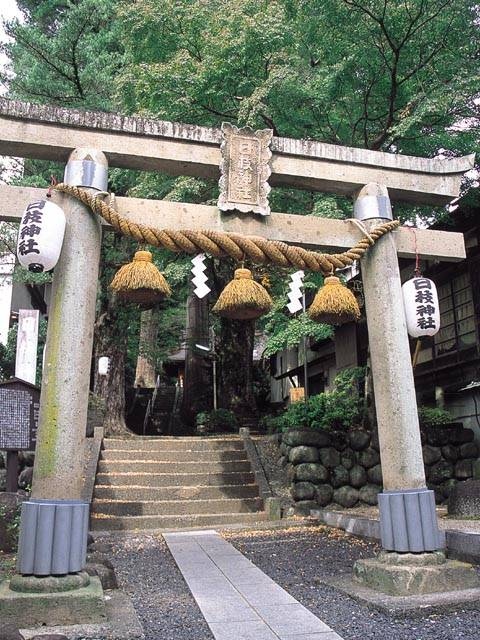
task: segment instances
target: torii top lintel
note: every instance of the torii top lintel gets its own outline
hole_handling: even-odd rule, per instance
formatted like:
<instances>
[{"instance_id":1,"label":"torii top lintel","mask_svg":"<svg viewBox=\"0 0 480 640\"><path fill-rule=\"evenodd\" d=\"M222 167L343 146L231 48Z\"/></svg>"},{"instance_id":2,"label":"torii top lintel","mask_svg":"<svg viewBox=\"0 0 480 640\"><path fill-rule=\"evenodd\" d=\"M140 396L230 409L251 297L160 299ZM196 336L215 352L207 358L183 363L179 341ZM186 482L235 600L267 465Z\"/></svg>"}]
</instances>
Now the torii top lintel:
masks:
<instances>
[{"instance_id":1,"label":"torii top lintel","mask_svg":"<svg viewBox=\"0 0 480 640\"><path fill-rule=\"evenodd\" d=\"M105 152L111 166L219 179L221 133L219 129L107 113L82 111L50 106L43 106L0 98L0 155L61 161L66 161L70 152L77 147L95 147ZM387 186L392 200L408 201L420 204L443 205L458 196L462 175L474 166L474 154L447 160L421 158L333 145L315 141L273 137L272 142L272 174L269 181L272 186L288 186L352 196L356 191L369 182L378 182Z\"/></svg>"}]
</instances>

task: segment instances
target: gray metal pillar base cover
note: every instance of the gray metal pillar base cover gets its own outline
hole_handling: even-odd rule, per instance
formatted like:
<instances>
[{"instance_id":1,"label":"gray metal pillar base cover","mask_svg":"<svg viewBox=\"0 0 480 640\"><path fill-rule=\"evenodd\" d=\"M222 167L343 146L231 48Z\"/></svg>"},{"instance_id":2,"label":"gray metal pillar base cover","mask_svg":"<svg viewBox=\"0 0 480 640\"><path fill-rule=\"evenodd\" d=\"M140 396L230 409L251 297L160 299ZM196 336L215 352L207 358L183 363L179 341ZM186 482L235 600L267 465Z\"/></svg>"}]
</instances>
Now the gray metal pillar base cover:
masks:
<instances>
[{"instance_id":1,"label":"gray metal pillar base cover","mask_svg":"<svg viewBox=\"0 0 480 640\"><path fill-rule=\"evenodd\" d=\"M86 558L89 517L89 503L76 500L50 500L32 499L22 504L21 523L17 567L18 574L27 575L41 576L56 575L63 575L80 572L85 566Z\"/></svg>"},{"instance_id":2,"label":"gray metal pillar base cover","mask_svg":"<svg viewBox=\"0 0 480 640\"><path fill-rule=\"evenodd\" d=\"M381 539L383 550L410 553L418 553L435 551L444 548L445 544L444 537L438 528L435 506L434 492L426 488L422 489L384 491L378 495L380 516Z\"/></svg>"}]
</instances>

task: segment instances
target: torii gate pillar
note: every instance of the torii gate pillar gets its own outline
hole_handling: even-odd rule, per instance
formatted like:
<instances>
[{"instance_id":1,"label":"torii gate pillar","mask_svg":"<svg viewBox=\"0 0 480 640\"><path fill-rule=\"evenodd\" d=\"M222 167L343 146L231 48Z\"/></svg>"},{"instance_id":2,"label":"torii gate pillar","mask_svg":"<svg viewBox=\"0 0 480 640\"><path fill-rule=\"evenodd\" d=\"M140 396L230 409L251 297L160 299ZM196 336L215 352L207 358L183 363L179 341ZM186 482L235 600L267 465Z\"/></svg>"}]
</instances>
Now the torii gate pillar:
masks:
<instances>
[{"instance_id":1,"label":"torii gate pillar","mask_svg":"<svg viewBox=\"0 0 480 640\"><path fill-rule=\"evenodd\" d=\"M426 485L414 382L403 302L399 268L394 236L390 233L380 238L361 260L361 266L374 385L384 491L378 496L382 545L385 550L416 553L440 549L445 546L437 524L434 493ZM387 188L372 182L360 191L355 202L355 217L371 228L386 219L393 219Z\"/></svg>"},{"instance_id":2,"label":"torii gate pillar","mask_svg":"<svg viewBox=\"0 0 480 640\"><path fill-rule=\"evenodd\" d=\"M397 253L393 234L386 234L365 254L361 264L374 386L384 490L379 496L379 500L382 546L385 550L403 552L426 552L441 549L444 545L437 523L435 508L434 492L427 489L423 461L413 373L405 318ZM371 182L360 191L355 202L355 217L371 227L386 219L392 219L391 205L386 187Z\"/></svg>"},{"instance_id":3,"label":"torii gate pillar","mask_svg":"<svg viewBox=\"0 0 480 640\"><path fill-rule=\"evenodd\" d=\"M73 574L81 571L85 564L89 516L89 502L82 499L84 452L99 264L102 232L99 219L83 204L67 196L62 196L67 222L61 256L54 273L41 392L38 433L31 500L23 503L17 569L20 574L37 576ZM82 186L98 193L107 189L107 160L103 152L90 149L77 149L72 152L65 171L65 181L72 186Z\"/></svg>"},{"instance_id":4,"label":"torii gate pillar","mask_svg":"<svg viewBox=\"0 0 480 640\"><path fill-rule=\"evenodd\" d=\"M357 560L353 568L354 582L346 589L346 593L359 593L355 583L361 583L367 601L375 602L378 592L395 596L414 596L467 589L478 589L480 582L471 565L446 559L444 538L439 530L435 507L434 492L426 487L413 374L403 302L397 253L393 234L387 234L378 240L362 259L361 264L376 404L376 408L384 490L379 496L380 521L382 552L375 558ZM377 225L379 220L391 217L391 208L387 188L371 182L360 191L355 202L355 217L366 223L367 229Z\"/></svg>"}]
</instances>

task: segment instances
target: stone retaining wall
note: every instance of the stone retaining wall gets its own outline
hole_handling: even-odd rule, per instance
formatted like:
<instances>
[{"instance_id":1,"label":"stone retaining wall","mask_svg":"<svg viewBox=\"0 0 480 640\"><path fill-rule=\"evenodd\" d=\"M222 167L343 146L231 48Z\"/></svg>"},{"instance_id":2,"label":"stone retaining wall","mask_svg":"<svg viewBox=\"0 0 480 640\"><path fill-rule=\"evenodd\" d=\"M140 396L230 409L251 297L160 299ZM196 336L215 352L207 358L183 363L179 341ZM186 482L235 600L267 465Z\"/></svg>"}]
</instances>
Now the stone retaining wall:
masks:
<instances>
[{"instance_id":1,"label":"stone retaining wall","mask_svg":"<svg viewBox=\"0 0 480 640\"><path fill-rule=\"evenodd\" d=\"M290 430L281 435L279 464L284 467L291 485L291 492L298 513L309 513L311 508L323 507L332 502L348 508L358 504L377 505L377 495L382 489L382 473L380 461L378 437L362 429L355 429L346 433L309 430ZM479 447L474 441L473 430L463 428L460 423L447 426L431 428L422 430L423 453L428 487L434 489L437 503L445 502L457 482L467 480L474 476L475 463L479 454Z\"/></svg>"}]
</instances>

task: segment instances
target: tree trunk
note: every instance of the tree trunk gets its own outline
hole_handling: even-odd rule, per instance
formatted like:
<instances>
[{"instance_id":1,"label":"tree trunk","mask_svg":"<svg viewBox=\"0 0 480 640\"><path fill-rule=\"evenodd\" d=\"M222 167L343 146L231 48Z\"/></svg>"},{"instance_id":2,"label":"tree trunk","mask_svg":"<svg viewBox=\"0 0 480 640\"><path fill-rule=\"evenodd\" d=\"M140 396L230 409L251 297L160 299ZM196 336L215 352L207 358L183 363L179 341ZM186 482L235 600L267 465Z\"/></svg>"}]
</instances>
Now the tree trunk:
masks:
<instances>
[{"instance_id":1,"label":"tree trunk","mask_svg":"<svg viewBox=\"0 0 480 640\"><path fill-rule=\"evenodd\" d=\"M118 310L115 306L111 307L98 318L95 329L95 365L101 356L107 356L110 360L108 374L103 376L99 375L97 366L95 366L94 393L104 402L106 411L103 426L105 430L105 436L132 435L125 424L125 355L127 347L127 335L123 322L119 321Z\"/></svg>"},{"instance_id":2,"label":"tree trunk","mask_svg":"<svg viewBox=\"0 0 480 640\"><path fill-rule=\"evenodd\" d=\"M228 320L222 318L220 324L220 330L217 342L218 379L219 401L219 407L233 411L241 424L249 425L255 420L257 412L253 389L253 355L255 328L255 321ZM233 274L232 260L223 260L218 264L216 264L214 278L217 297L232 278Z\"/></svg>"},{"instance_id":3,"label":"tree trunk","mask_svg":"<svg viewBox=\"0 0 480 640\"><path fill-rule=\"evenodd\" d=\"M95 325L94 342L94 392L103 402L105 406L105 418L103 424L106 436L119 436L132 435L125 424L125 369L129 320L129 312L124 308L118 305L108 290L108 285L111 281L114 273L122 263L129 259L132 243L130 239L117 234L112 234L102 242L101 276L102 289L99 302L100 308ZM108 374L104 376L99 376L97 364L100 356L106 356L110 358Z\"/></svg>"},{"instance_id":4,"label":"tree trunk","mask_svg":"<svg viewBox=\"0 0 480 640\"><path fill-rule=\"evenodd\" d=\"M235 413L240 423L250 423L256 416L256 408L253 390L253 354L255 327L255 321L246 321L222 319L218 344L219 394L219 407L229 409Z\"/></svg>"},{"instance_id":5,"label":"tree trunk","mask_svg":"<svg viewBox=\"0 0 480 640\"><path fill-rule=\"evenodd\" d=\"M156 373L155 369L156 353L156 342L158 331L158 315L154 309L141 312L139 346L139 351L137 359L135 379L134 387L139 388L155 388L156 382Z\"/></svg>"},{"instance_id":6,"label":"tree trunk","mask_svg":"<svg viewBox=\"0 0 480 640\"><path fill-rule=\"evenodd\" d=\"M190 295L187 300L186 337L185 373L184 392L182 407L182 417L187 424L193 425L197 413L211 409L213 394L210 372L211 366L211 361L208 357L208 352L203 352L194 346L198 344L210 347L209 331L209 325L208 304L206 299L199 299L194 295Z\"/></svg>"}]
</instances>

